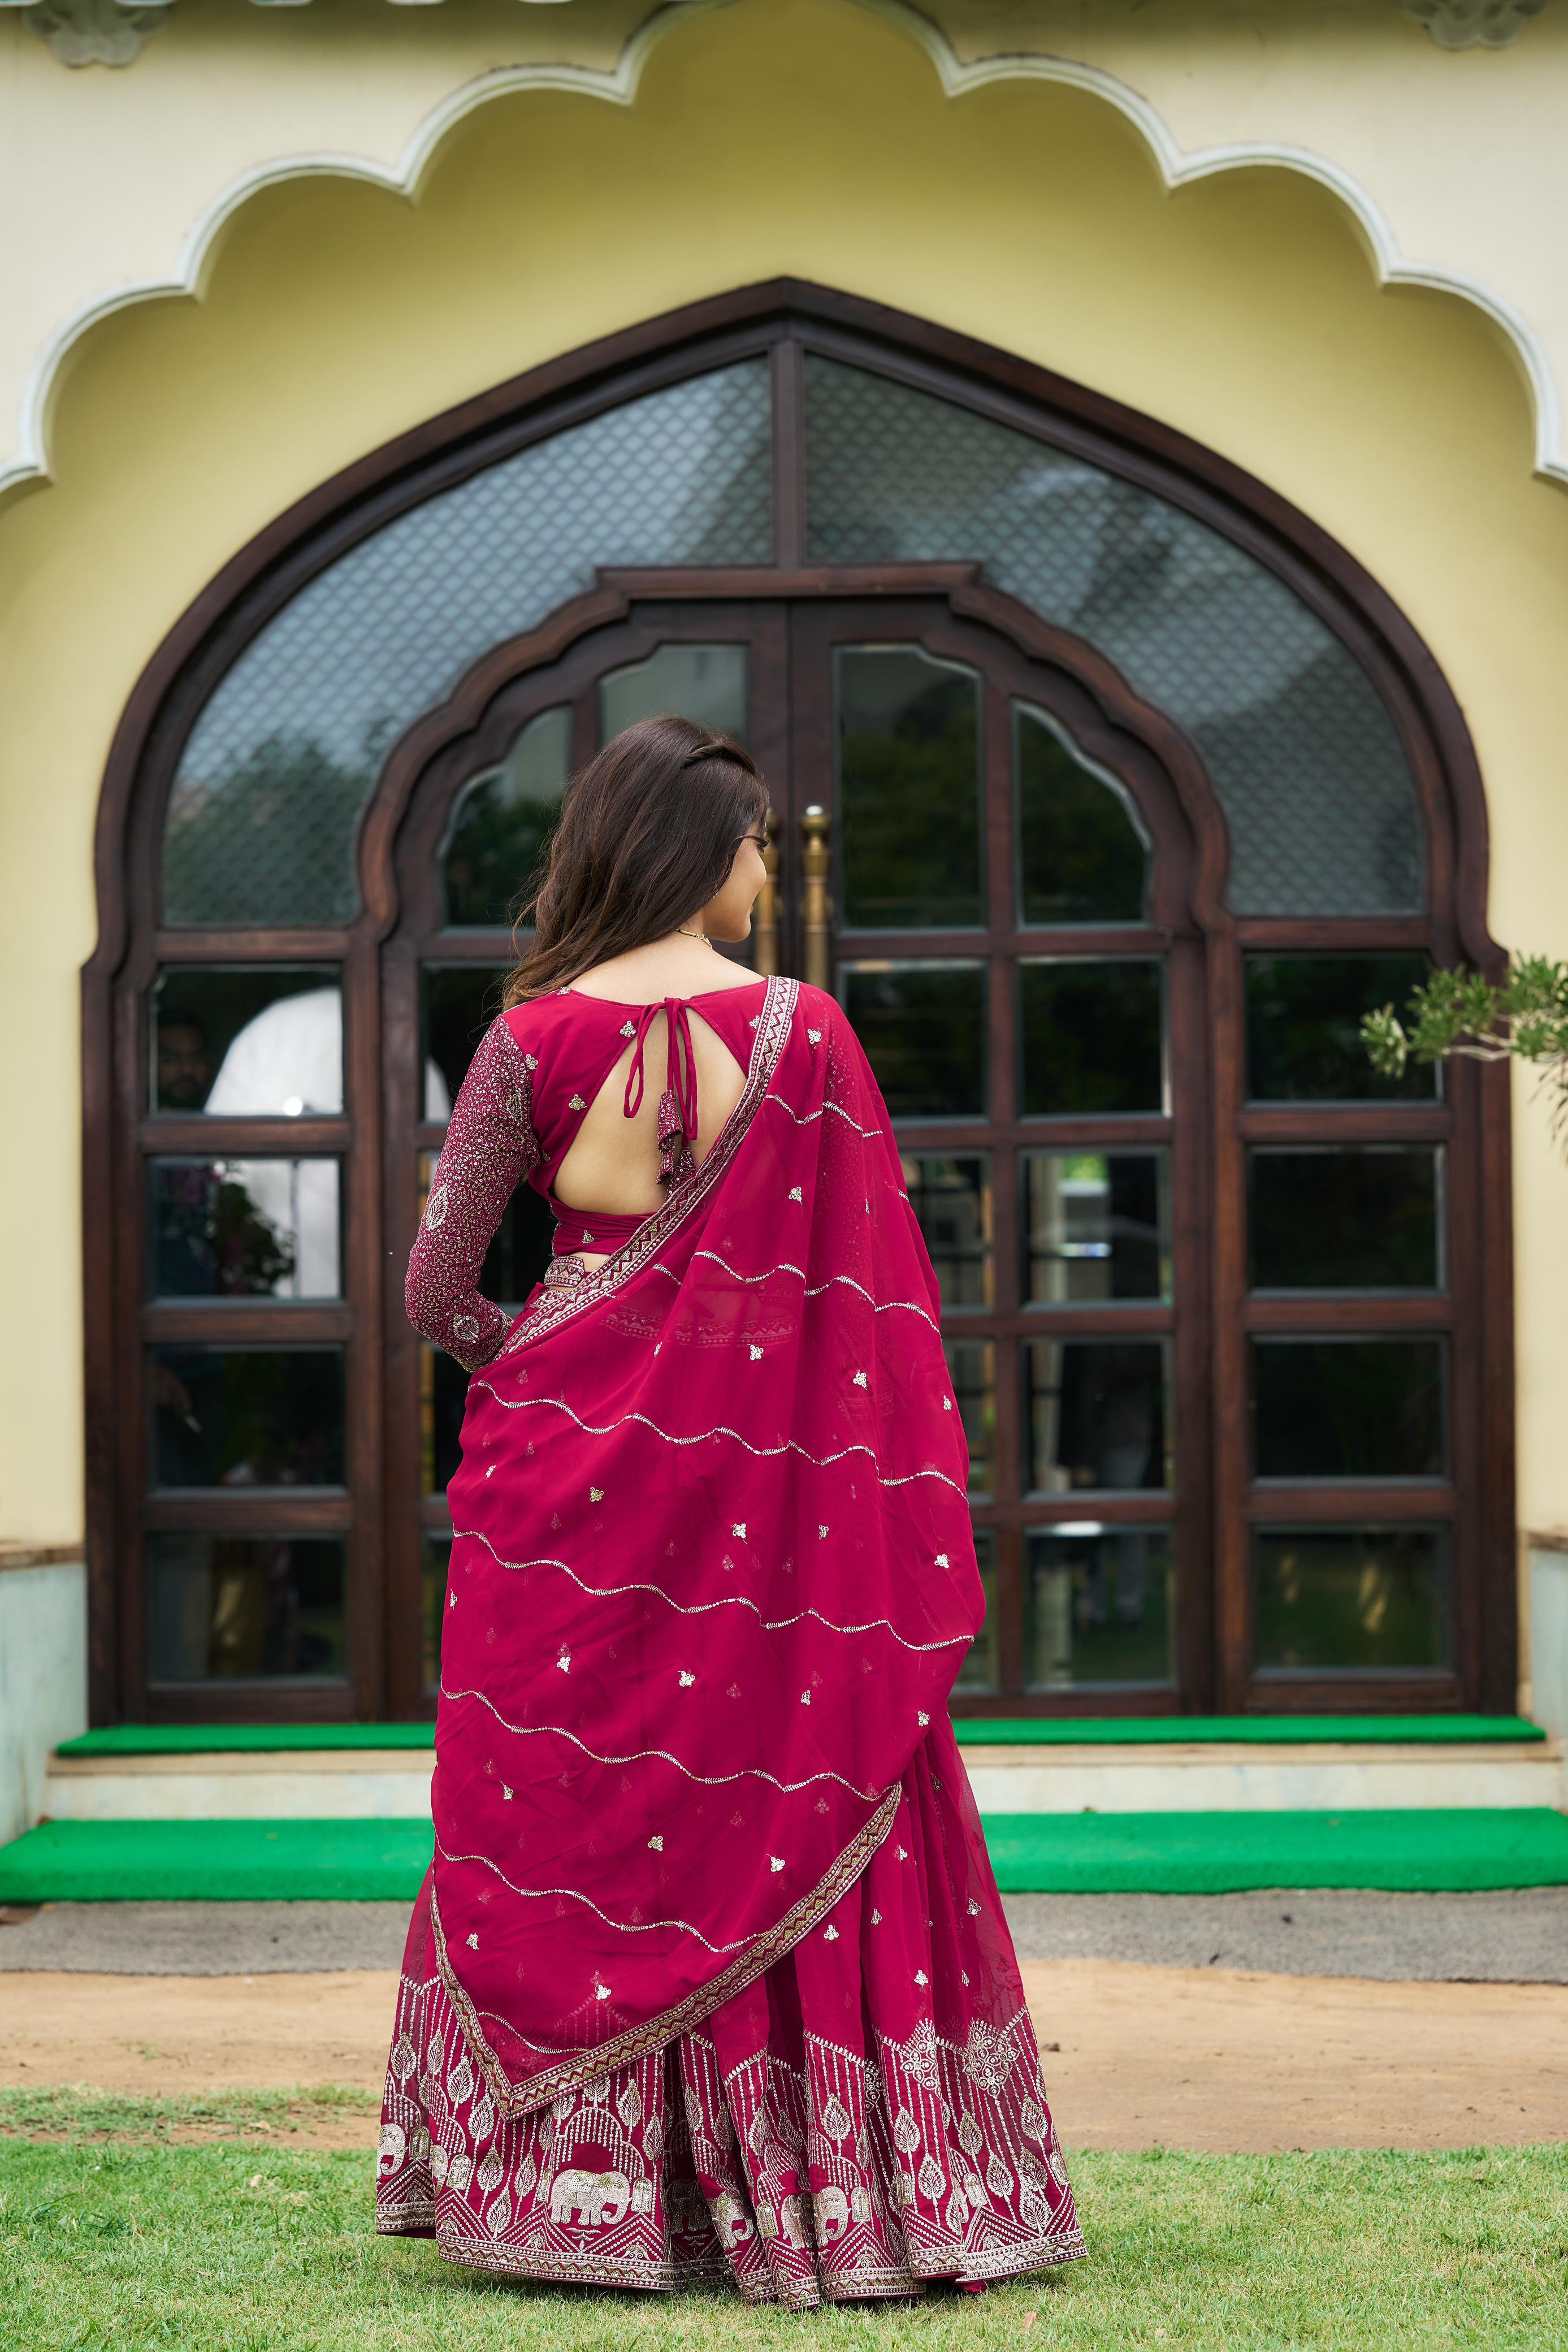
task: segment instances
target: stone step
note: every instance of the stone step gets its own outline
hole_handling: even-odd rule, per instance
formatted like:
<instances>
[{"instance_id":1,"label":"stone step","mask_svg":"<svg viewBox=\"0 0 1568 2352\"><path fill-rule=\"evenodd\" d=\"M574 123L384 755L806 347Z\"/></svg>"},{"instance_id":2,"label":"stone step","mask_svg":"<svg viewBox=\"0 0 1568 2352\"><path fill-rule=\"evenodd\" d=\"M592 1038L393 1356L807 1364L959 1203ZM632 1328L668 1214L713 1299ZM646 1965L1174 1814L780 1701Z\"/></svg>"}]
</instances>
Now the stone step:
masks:
<instances>
[{"instance_id":1,"label":"stone step","mask_svg":"<svg viewBox=\"0 0 1568 2352\"><path fill-rule=\"evenodd\" d=\"M977 1806L986 1814L1568 1808L1563 1742L1558 1739L1250 1739L1244 1743L1204 1738L1065 1741L1058 1735L1048 1744L964 1743ZM44 1785L43 1817L55 1821L428 1818L433 1757L428 1746L201 1752L53 1754Z\"/></svg>"}]
</instances>

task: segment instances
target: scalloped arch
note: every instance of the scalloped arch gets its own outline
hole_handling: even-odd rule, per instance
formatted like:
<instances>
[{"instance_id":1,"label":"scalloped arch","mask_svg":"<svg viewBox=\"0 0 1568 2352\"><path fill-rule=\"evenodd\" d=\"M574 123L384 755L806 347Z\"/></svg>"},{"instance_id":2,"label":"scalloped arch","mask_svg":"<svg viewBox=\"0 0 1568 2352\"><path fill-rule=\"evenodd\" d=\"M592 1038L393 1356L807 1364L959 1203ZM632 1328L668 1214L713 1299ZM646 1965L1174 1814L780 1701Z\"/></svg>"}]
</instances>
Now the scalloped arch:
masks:
<instances>
[{"instance_id":1,"label":"scalloped arch","mask_svg":"<svg viewBox=\"0 0 1568 2352\"><path fill-rule=\"evenodd\" d=\"M915 41L930 60L946 97L954 100L997 81L1038 80L1082 90L1113 106L1141 134L1168 191L1230 170L1274 167L1312 178L1341 200L1360 230L1378 285L1418 288L1455 297L1483 312L1508 338L1531 391L1534 432L1534 472L1568 485L1568 457L1562 445L1562 406L1551 362L1538 336L1515 306L1468 274L1405 260L1388 221L1369 192L1338 163L1311 150L1276 142L1232 143L1184 152L1154 105L1104 69L1054 57L1011 51L965 63L938 26L907 0L853 0ZM354 178L411 199L439 145L462 121L493 99L535 89L570 92L630 107L652 50L678 25L734 0L668 0L628 40L613 68L544 63L494 69L459 87L427 113L394 165L329 150L299 153L252 169L235 179L201 212L186 238L172 278L130 281L82 306L66 320L37 359L25 388L17 428L17 456L0 471L0 497L30 481L49 480L48 417L54 385L67 359L96 325L127 307L175 296L198 297L217 239L226 224L257 193L292 179L317 176Z\"/></svg>"}]
</instances>

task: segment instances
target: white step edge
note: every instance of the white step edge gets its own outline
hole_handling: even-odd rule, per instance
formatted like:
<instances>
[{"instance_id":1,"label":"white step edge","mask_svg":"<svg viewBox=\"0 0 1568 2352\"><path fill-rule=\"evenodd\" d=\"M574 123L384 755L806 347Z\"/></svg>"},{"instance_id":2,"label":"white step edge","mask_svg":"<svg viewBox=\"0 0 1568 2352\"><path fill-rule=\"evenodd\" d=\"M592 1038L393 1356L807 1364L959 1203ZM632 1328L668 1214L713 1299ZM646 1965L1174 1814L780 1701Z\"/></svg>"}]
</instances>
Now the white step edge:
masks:
<instances>
[{"instance_id":1,"label":"white step edge","mask_svg":"<svg viewBox=\"0 0 1568 2352\"><path fill-rule=\"evenodd\" d=\"M1563 1742L1552 1740L1508 1748L1485 1743L1437 1747L1423 1743L1070 1746L970 1748L965 1758L977 1806L982 1812L1163 1811L1568 1807ZM257 1818L429 1818L433 1758L427 1751L324 1751L52 1759L45 1789L44 1815L57 1820Z\"/></svg>"},{"instance_id":2,"label":"white step edge","mask_svg":"<svg viewBox=\"0 0 1568 2352\"><path fill-rule=\"evenodd\" d=\"M325 1751L314 1752L52 1759L43 1791L45 1818L80 1822L125 1820L429 1818L434 1757L427 1751Z\"/></svg>"},{"instance_id":3,"label":"white step edge","mask_svg":"<svg viewBox=\"0 0 1568 2352\"><path fill-rule=\"evenodd\" d=\"M1556 1807L1568 1805L1563 1742L1552 1740L1501 1750L1494 1744L1303 1744L1106 1748L988 1748L966 1759L977 1803L981 1812L1166 1811Z\"/></svg>"}]
</instances>

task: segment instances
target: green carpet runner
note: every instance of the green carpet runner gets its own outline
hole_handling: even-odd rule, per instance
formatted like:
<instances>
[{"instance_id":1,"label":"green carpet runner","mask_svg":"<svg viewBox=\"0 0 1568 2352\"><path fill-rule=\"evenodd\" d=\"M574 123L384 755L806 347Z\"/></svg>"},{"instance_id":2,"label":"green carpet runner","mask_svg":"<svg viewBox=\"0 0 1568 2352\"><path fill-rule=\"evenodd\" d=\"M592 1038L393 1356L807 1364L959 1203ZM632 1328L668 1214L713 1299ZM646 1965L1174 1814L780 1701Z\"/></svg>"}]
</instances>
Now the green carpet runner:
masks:
<instances>
[{"instance_id":1,"label":"green carpet runner","mask_svg":"<svg viewBox=\"0 0 1568 2352\"><path fill-rule=\"evenodd\" d=\"M1206 1893L1278 1887L1474 1890L1568 1884L1568 1816L1542 1808L991 1815L984 1824L999 1884L1009 1892ZM433 1849L430 1825L418 1820L225 1820L46 1822L0 1850L0 1903L143 1899L412 1900Z\"/></svg>"}]
</instances>

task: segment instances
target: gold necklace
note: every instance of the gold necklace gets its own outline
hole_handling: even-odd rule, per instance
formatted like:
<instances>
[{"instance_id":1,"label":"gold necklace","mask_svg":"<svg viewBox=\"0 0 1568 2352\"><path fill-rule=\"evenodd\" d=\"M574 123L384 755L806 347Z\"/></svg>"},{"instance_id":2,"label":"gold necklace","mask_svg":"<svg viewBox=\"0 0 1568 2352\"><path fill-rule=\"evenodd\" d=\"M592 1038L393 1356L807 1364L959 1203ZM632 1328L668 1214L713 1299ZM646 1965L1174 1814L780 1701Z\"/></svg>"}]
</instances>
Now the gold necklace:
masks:
<instances>
[{"instance_id":1,"label":"gold necklace","mask_svg":"<svg viewBox=\"0 0 1568 2352\"><path fill-rule=\"evenodd\" d=\"M677 927L676 935L683 936L697 940L707 945L716 953L717 950L714 948L712 940L706 934L690 931L684 927Z\"/></svg>"}]
</instances>

